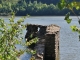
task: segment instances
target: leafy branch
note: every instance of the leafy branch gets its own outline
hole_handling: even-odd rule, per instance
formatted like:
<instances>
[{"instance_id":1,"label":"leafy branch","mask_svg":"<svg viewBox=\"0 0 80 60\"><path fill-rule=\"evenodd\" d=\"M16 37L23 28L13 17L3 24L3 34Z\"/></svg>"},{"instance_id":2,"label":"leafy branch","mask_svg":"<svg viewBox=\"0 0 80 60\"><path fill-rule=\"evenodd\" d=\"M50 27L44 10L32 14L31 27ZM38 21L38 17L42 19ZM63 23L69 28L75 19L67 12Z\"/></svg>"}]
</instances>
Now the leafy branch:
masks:
<instances>
[{"instance_id":1,"label":"leafy branch","mask_svg":"<svg viewBox=\"0 0 80 60\"><path fill-rule=\"evenodd\" d=\"M78 23L80 24L80 17L79 19L78 14L77 16L73 9L75 8L76 10L80 10L80 2L75 1L75 0L71 2L70 2L67 0L60 0L60 2L58 4L59 9L61 10L65 8L69 9L70 10L74 13L75 17L76 15L78 19ZM68 12L65 16L64 21L65 19L67 23L70 24L72 20L73 19L70 19L69 15L70 17L70 12ZM80 33L80 28L76 26L72 25L74 26L71 26L72 31ZM79 34L79 38L80 40L80 36Z\"/></svg>"}]
</instances>

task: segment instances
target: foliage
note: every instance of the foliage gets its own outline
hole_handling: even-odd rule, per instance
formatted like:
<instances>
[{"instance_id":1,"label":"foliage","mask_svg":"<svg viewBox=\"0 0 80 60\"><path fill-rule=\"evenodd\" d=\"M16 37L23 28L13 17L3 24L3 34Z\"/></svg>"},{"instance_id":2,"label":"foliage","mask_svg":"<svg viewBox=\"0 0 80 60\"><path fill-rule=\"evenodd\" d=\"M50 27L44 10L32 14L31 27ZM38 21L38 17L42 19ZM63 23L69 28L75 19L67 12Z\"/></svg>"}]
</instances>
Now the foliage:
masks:
<instances>
[{"instance_id":1,"label":"foliage","mask_svg":"<svg viewBox=\"0 0 80 60\"><path fill-rule=\"evenodd\" d=\"M74 11L74 9L79 10L80 10L80 1L77 1L75 0L71 2L68 1L68 2L65 0L60 0L60 2L58 4L59 9L63 9L66 8L72 11L74 14L75 15L77 16L79 24L80 24L80 19L76 14ZM80 34L80 28L75 25L74 25L72 26L71 27L72 31L77 32ZM70 12L68 12L65 16L65 18L64 18L67 22L68 24L72 22L70 21L73 20L69 18L70 14ZM80 36L79 34L79 38L80 40ZM79 13L79 12L78 11L78 13Z\"/></svg>"},{"instance_id":2,"label":"foliage","mask_svg":"<svg viewBox=\"0 0 80 60\"><path fill-rule=\"evenodd\" d=\"M32 44L37 42L38 40L37 36L36 38L32 39L28 42L27 43L26 45L28 46Z\"/></svg>"},{"instance_id":3,"label":"foliage","mask_svg":"<svg viewBox=\"0 0 80 60\"><path fill-rule=\"evenodd\" d=\"M33 56L29 59L31 60L35 60L35 57Z\"/></svg>"},{"instance_id":4,"label":"foliage","mask_svg":"<svg viewBox=\"0 0 80 60\"><path fill-rule=\"evenodd\" d=\"M21 36L22 32L22 30L25 26L21 23L24 22L24 17L23 17L16 22L14 20L15 16L14 15L9 19L9 23L7 23L2 19L0 19L0 60L6 60L4 59L9 60L16 60L16 57L19 56L17 55L21 53L20 52L23 53L20 51L19 53L18 51L17 51L15 46L16 44L20 44L22 39L24 38Z\"/></svg>"},{"instance_id":5,"label":"foliage","mask_svg":"<svg viewBox=\"0 0 80 60\"><path fill-rule=\"evenodd\" d=\"M29 45L33 43L36 43L38 41L37 38L34 39L29 42L28 41L26 44L21 43L24 37L22 35L23 28L24 30L26 26L23 24L23 23L25 19L25 17L20 18L19 20L15 21L15 17L13 14L9 20L9 22L7 22L3 19L0 19L0 60L6 60L4 59L9 60L17 60L17 56L18 57L25 52L34 54L37 52L35 50L31 50L29 49L25 50L21 50L17 51L15 45L18 44L25 46L27 46L28 43L30 44Z\"/></svg>"},{"instance_id":6,"label":"foliage","mask_svg":"<svg viewBox=\"0 0 80 60\"><path fill-rule=\"evenodd\" d=\"M65 21L66 20L68 24L72 22L70 21L73 20L69 18L70 12L68 12L65 17Z\"/></svg>"}]
</instances>

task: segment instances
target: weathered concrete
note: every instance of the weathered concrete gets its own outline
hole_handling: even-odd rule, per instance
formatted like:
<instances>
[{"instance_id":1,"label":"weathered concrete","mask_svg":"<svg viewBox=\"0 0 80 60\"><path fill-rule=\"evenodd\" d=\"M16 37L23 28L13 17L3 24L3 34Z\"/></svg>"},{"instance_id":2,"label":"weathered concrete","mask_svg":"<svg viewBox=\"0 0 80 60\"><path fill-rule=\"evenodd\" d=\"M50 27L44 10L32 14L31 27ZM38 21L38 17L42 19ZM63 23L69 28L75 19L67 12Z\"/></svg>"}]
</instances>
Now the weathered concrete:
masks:
<instances>
[{"instance_id":1,"label":"weathered concrete","mask_svg":"<svg viewBox=\"0 0 80 60\"><path fill-rule=\"evenodd\" d=\"M45 37L46 36L45 40L46 39L45 45L45 49L44 60L59 60L59 33L60 27L56 25L49 25L48 27L47 25L46 33Z\"/></svg>"},{"instance_id":2,"label":"weathered concrete","mask_svg":"<svg viewBox=\"0 0 80 60\"><path fill-rule=\"evenodd\" d=\"M27 32L25 36L26 39L27 37L27 41L28 41L36 37L38 37L39 41L35 44L30 45L29 48L34 49L38 52L34 55L36 59L37 60L59 60L59 33L60 27L56 25L52 25L54 24L48 26L38 25L30 24L29 26L28 24L26 31L27 29ZM33 35L34 36L30 37L31 33Z\"/></svg>"}]
</instances>

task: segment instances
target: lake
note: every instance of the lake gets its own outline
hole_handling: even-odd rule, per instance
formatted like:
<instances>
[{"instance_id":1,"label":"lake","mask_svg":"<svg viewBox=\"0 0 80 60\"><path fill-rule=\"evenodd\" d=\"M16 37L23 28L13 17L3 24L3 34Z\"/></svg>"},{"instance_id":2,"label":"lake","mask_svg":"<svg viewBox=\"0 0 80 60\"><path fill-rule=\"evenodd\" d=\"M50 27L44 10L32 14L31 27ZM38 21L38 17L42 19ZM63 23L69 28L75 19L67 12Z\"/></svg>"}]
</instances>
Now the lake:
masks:
<instances>
[{"instance_id":1,"label":"lake","mask_svg":"<svg viewBox=\"0 0 80 60\"><path fill-rule=\"evenodd\" d=\"M35 24L46 25L55 24L61 27L60 32L60 41L59 42L60 46L59 44L60 50L60 60L79 60L80 58L80 43L79 38L78 35L79 37L78 33L74 32L71 31L70 27L71 25L75 25L79 26L77 17L75 16L73 16L69 17L73 19L72 20L71 24L66 24L68 23L64 20L64 16L36 16L38 17L34 16L32 17L30 17L26 18L24 24L28 23ZM30 56L29 54L23 53L25 54L21 55L20 59L23 60L29 60ZM8 17L1 17L4 18L7 22L8 18ZM24 35L25 36L26 31L25 29L23 33ZM16 17L15 20L17 20L21 17ZM19 48L23 48L21 46L17 46Z\"/></svg>"}]
</instances>

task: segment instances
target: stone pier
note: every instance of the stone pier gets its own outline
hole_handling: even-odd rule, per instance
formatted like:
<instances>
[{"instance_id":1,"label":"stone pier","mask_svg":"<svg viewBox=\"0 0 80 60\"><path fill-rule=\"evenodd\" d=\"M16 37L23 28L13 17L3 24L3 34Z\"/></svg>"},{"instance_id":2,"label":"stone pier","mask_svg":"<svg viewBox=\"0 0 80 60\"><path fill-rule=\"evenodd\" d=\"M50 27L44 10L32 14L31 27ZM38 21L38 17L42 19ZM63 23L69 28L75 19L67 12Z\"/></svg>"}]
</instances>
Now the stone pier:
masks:
<instances>
[{"instance_id":1,"label":"stone pier","mask_svg":"<svg viewBox=\"0 0 80 60\"><path fill-rule=\"evenodd\" d=\"M59 35L60 27L56 25L52 24L48 26L40 25L30 24L28 25L26 31L27 29L27 32L25 36L25 37L27 40L28 41L36 37L38 37L38 42L35 44L30 45L29 48L34 49L38 52L34 55L36 59L37 60L59 60ZM32 33L33 37L31 39L30 36Z\"/></svg>"}]
</instances>

